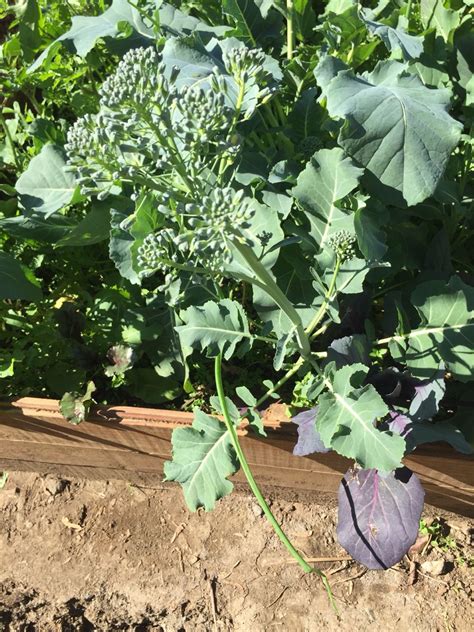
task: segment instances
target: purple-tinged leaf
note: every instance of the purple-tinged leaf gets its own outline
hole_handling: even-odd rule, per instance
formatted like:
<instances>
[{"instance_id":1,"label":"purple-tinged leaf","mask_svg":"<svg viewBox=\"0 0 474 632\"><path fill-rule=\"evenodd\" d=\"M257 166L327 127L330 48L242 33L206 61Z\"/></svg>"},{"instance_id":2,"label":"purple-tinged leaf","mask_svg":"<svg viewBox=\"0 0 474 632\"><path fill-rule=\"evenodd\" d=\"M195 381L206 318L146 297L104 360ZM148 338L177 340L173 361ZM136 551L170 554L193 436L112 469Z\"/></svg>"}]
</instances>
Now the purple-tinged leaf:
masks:
<instances>
[{"instance_id":1,"label":"purple-tinged leaf","mask_svg":"<svg viewBox=\"0 0 474 632\"><path fill-rule=\"evenodd\" d=\"M409 414L414 421L422 421L434 417L438 411L440 402L444 396L446 388L444 377L444 366L441 366L434 379L417 382L414 386L415 393L409 409Z\"/></svg>"},{"instance_id":2,"label":"purple-tinged leaf","mask_svg":"<svg viewBox=\"0 0 474 632\"><path fill-rule=\"evenodd\" d=\"M407 468L399 468L385 477L381 477L376 470L349 470L342 480L339 489L339 507L337 531L339 542L354 559L373 570L386 570L401 560L417 538L420 518L424 502L424 491L420 482L414 473Z\"/></svg>"},{"instance_id":3,"label":"purple-tinged leaf","mask_svg":"<svg viewBox=\"0 0 474 632\"><path fill-rule=\"evenodd\" d=\"M400 435L405 438L410 434L411 428L412 420L407 416L403 414L396 411L390 411L389 414L390 419L388 421L387 425L387 429Z\"/></svg>"},{"instance_id":4,"label":"purple-tinged leaf","mask_svg":"<svg viewBox=\"0 0 474 632\"><path fill-rule=\"evenodd\" d=\"M319 433L316 429L316 420L318 409L317 407L300 413L291 419L292 422L298 425L298 440L293 450L293 454L299 456L306 456L315 453L326 453L332 450L324 445Z\"/></svg>"}]
</instances>

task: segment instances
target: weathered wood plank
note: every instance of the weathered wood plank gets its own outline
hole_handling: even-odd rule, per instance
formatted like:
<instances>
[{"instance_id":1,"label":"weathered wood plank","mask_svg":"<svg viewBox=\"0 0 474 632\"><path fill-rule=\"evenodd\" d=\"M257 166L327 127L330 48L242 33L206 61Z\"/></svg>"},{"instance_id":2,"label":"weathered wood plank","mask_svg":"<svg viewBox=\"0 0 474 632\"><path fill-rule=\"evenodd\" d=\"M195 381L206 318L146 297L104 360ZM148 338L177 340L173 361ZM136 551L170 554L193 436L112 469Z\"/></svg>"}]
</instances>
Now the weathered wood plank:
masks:
<instances>
[{"instance_id":1,"label":"weathered wood plank","mask_svg":"<svg viewBox=\"0 0 474 632\"><path fill-rule=\"evenodd\" d=\"M136 483L161 480L164 461L170 458L172 429L178 426L191 424L192 414L131 407L104 407L96 409L90 420L78 426L67 424L60 414L57 401L25 398L10 405L0 404L0 469L16 469L100 479L120 478ZM242 433L242 445L257 478L264 485L308 492L336 492L341 476L350 467L350 461L338 455L329 453L307 457L293 457L292 452L296 437L294 424L274 417L267 420L270 430L268 439L264 440ZM457 453L443 445L429 445L405 459L406 464L419 475L427 492L426 499L430 504L469 516L474 516L474 459ZM243 481L242 473L238 473L234 480Z\"/></svg>"}]
</instances>

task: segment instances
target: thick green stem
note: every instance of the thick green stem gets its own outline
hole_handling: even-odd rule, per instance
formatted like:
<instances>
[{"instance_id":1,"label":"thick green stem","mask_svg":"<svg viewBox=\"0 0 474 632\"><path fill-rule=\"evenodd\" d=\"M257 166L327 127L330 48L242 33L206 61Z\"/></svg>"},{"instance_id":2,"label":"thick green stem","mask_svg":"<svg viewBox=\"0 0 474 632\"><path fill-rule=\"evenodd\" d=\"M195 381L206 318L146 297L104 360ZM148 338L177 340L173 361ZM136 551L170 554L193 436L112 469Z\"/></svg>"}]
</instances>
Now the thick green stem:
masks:
<instances>
[{"instance_id":1,"label":"thick green stem","mask_svg":"<svg viewBox=\"0 0 474 632\"><path fill-rule=\"evenodd\" d=\"M287 59L290 60L293 58L294 46L294 41L293 18L293 10L294 12L293 0L287 0Z\"/></svg>"},{"instance_id":2,"label":"thick green stem","mask_svg":"<svg viewBox=\"0 0 474 632\"><path fill-rule=\"evenodd\" d=\"M307 357L310 353L310 345L308 337L305 331L300 317L292 304L276 283L270 273L269 273L250 247L242 243L237 238L233 243L236 248L241 254L260 282L259 284L288 317L295 327L299 349L302 356ZM256 284L254 279L241 275L242 280Z\"/></svg>"}]
</instances>

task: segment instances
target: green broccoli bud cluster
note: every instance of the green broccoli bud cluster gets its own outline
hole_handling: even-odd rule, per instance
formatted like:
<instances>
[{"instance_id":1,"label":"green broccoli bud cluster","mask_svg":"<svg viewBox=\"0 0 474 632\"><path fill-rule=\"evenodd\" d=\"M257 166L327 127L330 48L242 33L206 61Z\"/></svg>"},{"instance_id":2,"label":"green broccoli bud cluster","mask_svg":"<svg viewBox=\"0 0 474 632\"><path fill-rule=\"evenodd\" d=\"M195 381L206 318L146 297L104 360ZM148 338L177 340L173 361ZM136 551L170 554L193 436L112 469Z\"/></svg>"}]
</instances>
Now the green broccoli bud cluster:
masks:
<instances>
[{"instance_id":1,"label":"green broccoli bud cluster","mask_svg":"<svg viewBox=\"0 0 474 632\"><path fill-rule=\"evenodd\" d=\"M172 267L172 263L179 263L179 251L177 247L176 248L179 235L174 228L163 228L158 232L147 235L142 244L138 249L137 258L137 262L140 269L139 273L141 277L148 276L158 271L167 272Z\"/></svg>"},{"instance_id":2,"label":"green broccoli bud cluster","mask_svg":"<svg viewBox=\"0 0 474 632\"><path fill-rule=\"evenodd\" d=\"M187 143L199 142L203 144L207 143L214 139L216 133L222 135L229 125L228 109L225 105L225 98L224 93L211 91L204 92L202 89L184 88L176 98L174 104L180 113L180 117L175 126L175 130L179 133Z\"/></svg>"},{"instance_id":3,"label":"green broccoli bud cluster","mask_svg":"<svg viewBox=\"0 0 474 632\"><path fill-rule=\"evenodd\" d=\"M114 74L107 79L99 90L102 105L111 109L127 105L149 107L151 101L155 106L158 101L163 108L174 96L173 77L169 82L165 74L165 67L161 60L159 55L153 47L133 49L127 52L118 65Z\"/></svg>"},{"instance_id":4,"label":"green broccoli bud cluster","mask_svg":"<svg viewBox=\"0 0 474 632\"><path fill-rule=\"evenodd\" d=\"M356 256L355 245L356 241L356 237L347 230L340 230L329 238L328 241L329 246L333 249L336 255L342 262L350 260Z\"/></svg>"},{"instance_id":5,"label":"green broccoli bud cluster","mask_svg":"<svg viewBox=\"0 0 474 632\"><path fill-rule=\"evenodd\" d=\"M266 73L263 66L265 61L265 53L259 49L252 49L242 46L243 47L232 48L223 52L223 60L226 71L239 83L249 81L249 79L254 79L256 83L261 83L266 77Z\"/></svg>"}]
</instances>

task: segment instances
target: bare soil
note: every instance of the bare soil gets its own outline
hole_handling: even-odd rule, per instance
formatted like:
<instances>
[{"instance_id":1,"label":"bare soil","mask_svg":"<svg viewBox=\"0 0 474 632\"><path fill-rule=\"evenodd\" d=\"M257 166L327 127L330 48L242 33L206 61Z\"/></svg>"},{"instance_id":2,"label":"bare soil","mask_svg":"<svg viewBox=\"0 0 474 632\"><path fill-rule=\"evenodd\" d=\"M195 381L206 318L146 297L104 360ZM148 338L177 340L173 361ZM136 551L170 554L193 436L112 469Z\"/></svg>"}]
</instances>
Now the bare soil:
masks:
<instances>
[{"instance_id":1,"label":"bare soil","mask_svg":"<svg viewBox=\"0 0 474 632\"><path fill-rule=\"evenodd\" d=\"M347 555L335 541L336 507L334 498L322 498L317 502L272 500L272 508L298 547L309 557L329 557L335 559L318 565L328 573L341 615L333 613L318 575L305 575L287 556L252 498L243 490L222 501L212 514L187 512L178 487L159 485L139 488L122 481L103 482L65 479L14 472L0 493L0 631L113 631L118 630L178 632L258 632L280 630L293 632L350 631L471 631L474 611L471 598L473 521L443 513L444 526L456 544L454 550L441 552L429 546L426 552L412 555L418 572L410 574L409 560L386 572L367 571L354 562L342 559ZM442 559L446 562L442 576L423 571L421 563ZM426 518L441 515L427 508Z\"/></svg>"}]
</instances>

